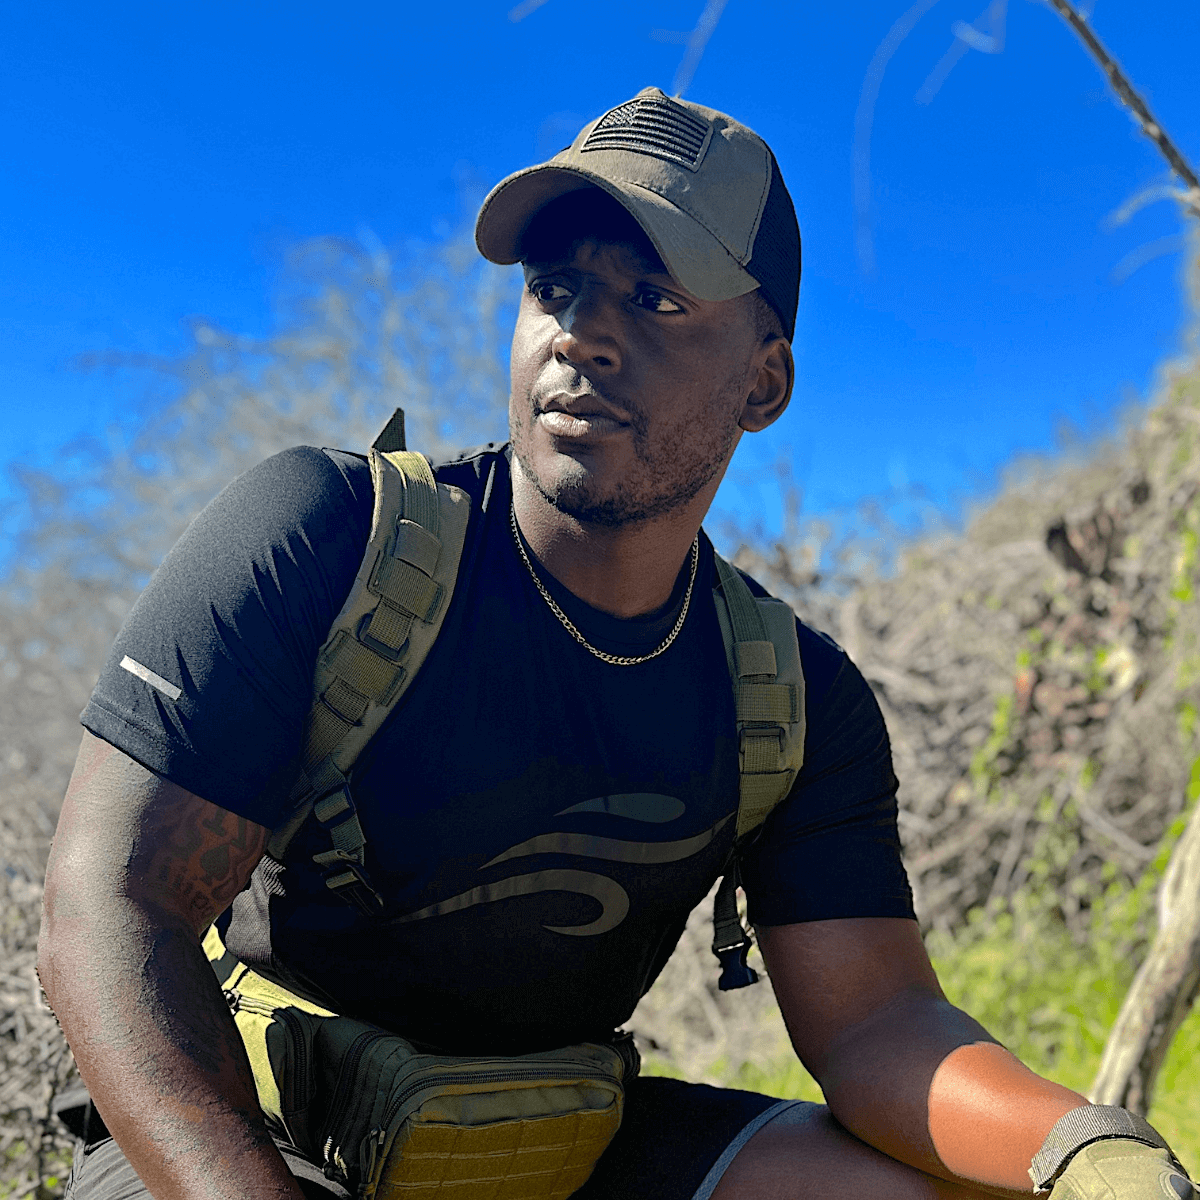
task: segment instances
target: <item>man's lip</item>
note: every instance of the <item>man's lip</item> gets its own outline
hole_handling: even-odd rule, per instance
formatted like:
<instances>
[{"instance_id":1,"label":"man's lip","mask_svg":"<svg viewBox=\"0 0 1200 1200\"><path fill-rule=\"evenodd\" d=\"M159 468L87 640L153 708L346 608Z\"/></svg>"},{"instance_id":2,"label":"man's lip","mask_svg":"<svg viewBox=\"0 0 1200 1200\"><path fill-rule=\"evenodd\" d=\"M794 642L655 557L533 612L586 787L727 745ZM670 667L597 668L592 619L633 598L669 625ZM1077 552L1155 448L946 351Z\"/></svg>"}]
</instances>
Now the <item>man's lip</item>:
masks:
<instances>
[{"instance_id":1,"label":"man's lip","mask_svg":"<svg viewBox=\"0 0 1200 1200\"><path fill-rule=\"evenodd\" d=\"M582 420L601 418L623 425L630 424L629 418L623 411L608 404L591 395L572 396L563 394L551 397L536 408L539 416L548 412L561 412L571 417Z\"/></svg>"}]
</instances>

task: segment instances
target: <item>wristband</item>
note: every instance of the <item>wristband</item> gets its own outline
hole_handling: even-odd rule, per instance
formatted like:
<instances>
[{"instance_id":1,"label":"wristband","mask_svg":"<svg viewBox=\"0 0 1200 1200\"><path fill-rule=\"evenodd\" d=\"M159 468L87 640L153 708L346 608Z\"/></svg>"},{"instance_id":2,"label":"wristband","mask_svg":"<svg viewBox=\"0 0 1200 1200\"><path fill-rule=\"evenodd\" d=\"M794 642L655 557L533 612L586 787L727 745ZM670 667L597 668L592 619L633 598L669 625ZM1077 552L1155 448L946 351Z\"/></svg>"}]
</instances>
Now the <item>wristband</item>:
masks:
<instances>
[{"instance_id":1,"label":"wristband","mask_svg":"<svg viewBox=\"0 0 1200 1200\"><path fill-rule=\"evenodd\" d=\"M1105 1105L1084 1105L1069 1112L1054 1125L1038 1153L1033 1158L1029 1173L1036 1192L1045 1192L1050 1188L1074 1155L1085 1146L1098 1140L1118 1138L1136 1141L1167 1152L1177 1167L1179 1163L1166 1141L1144 1118L1121 1107Z\"/></svg>"}]
</instances>

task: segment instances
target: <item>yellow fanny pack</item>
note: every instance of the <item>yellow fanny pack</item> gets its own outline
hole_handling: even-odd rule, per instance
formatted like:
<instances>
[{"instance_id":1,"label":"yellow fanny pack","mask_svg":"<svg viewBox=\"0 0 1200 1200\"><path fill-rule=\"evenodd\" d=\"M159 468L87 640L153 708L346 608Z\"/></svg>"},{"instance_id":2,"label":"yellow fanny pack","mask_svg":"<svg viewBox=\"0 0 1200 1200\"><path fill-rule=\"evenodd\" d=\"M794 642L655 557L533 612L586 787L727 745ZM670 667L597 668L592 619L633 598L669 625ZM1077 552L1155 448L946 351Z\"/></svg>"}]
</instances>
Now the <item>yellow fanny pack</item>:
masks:
<instances>
[{"instance_id":1,"label":"yellow fanny pack","mask_svg":"<svg viewBox=\"0 0 1200 1200\"><path fill-rule=\"evenodd\" d=\"M620 1126L624 1101L624 1083L638 1072L638 1054L628 1034L610 1044L588 1043L512 1058L446 1057L419 1052L412 1044L369 1023L334 1014L258 976L226 952L214 927L205 938L205 950L221 983L247 1051L267 1125L363 1200L444 1200L455 1195L474 1200L564 1200L583 1185Z\"/></svg>"}]
</instances>

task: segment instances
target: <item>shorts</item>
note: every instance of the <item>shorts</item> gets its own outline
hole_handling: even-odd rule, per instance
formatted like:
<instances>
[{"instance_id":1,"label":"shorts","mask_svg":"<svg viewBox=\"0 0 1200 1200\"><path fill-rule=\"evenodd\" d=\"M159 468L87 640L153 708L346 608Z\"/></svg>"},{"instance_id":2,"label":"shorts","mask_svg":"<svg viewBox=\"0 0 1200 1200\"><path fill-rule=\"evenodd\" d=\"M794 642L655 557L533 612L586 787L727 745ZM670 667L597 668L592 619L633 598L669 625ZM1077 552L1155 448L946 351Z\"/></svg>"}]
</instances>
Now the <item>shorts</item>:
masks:
<instances>
[{"instance_id":1,"label":"shorts","mask_svg":"<svg viewBox=\"0 0 1200 1200\"><path fill-rule=\"evenodd\" d=\"M627 1086L625 1115L618 1134L599 1162L592 1177L572 1200L694 1200L707 1200L740 1149L765 1125L776 1122L796 1123L810 1119L819 1106L805 1101L782 1100L758 1094L658 1077L638 1077ZM66 1190L66 1200L150 1200L149 1193L114 1141L107 1137L87 1145L80 1142ZM349 1193L291 1147L280 1144L280 1151L308 1200L351 1200Z\"/></svg>"}]
</instances>

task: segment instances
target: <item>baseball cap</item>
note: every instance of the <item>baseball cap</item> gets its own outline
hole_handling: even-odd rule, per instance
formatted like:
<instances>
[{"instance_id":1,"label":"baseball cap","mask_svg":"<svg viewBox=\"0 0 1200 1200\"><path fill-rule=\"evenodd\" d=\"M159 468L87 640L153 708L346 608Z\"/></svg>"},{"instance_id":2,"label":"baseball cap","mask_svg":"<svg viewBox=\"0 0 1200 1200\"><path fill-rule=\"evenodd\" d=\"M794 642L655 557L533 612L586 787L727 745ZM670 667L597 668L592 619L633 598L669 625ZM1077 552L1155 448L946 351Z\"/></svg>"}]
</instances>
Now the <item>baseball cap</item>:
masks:
<instances>
[{"instance_id":1,"label":"baseball cap","mask_svg":"<svg viewBox=\"0 0 1200 1200\"><path fill-rule=\"evenodd\" d=\"M598 186L621 202L646 233L673 277L697 298L719 302L757 290L778 316L789 340L794 334L801 263L801 241L794 208L771 149L754 131L716 110L671 97L651 86L584 127L570 146L545 163L518 171L501 181L486 197L476 222L476 243L483 256L498 264L520 262L522 237L536 213L549 202L572 191Z\"/></svg>"}]
</instances>

